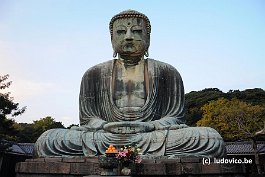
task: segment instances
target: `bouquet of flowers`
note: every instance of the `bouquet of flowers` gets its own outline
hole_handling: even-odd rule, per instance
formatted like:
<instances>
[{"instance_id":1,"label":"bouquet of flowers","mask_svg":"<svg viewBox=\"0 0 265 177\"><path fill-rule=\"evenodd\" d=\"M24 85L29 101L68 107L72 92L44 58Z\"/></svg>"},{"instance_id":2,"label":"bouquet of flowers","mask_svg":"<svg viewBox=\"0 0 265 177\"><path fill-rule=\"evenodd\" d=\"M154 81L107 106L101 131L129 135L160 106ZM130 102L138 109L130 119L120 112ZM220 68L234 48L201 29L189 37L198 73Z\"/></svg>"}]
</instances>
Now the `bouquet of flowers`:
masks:
<instances>
[{"instance_id":1,"label":"bouquet of flowers","mask_svg":"<svg viewBox=\"0 0 265 177\"><path fill-rule=\"evenodd\" d=\"M130 164L131 163L139 163L141 162L140 151L141 149L136 146L138 145L131 145L129 146L124 146L118 150L118 154L116 156L120 163L125 166Z\"/></svg>"}]
</instances>

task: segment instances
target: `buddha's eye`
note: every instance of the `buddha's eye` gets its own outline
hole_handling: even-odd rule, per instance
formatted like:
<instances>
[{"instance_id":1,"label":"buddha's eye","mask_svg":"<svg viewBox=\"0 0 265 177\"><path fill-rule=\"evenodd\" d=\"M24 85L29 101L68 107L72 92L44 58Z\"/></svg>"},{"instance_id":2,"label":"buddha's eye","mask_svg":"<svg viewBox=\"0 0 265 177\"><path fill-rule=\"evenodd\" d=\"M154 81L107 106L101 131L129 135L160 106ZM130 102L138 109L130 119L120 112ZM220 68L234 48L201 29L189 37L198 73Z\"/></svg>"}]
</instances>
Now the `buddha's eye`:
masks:
<instances>
[{"instance_id":1,"label":"buddha's eye","mask_svg":"<svg viewBox=\"0 0 265 177\"><path fill-rule=\"evenodd\" d=\"M117 30L117 34L119 35L126 34L126 30L120 29L121 30Z\"/></svg>"},{"instance_id":2,"label":"buddha's eye","mask_svg":"<svg viewBox=\"0 0 265 177\"><path fill-rule=\"evenodd\" d=\"M135 34L141 34L142 33L142 29L136 29L131 31Z\"/></svg>"}]
</instances>

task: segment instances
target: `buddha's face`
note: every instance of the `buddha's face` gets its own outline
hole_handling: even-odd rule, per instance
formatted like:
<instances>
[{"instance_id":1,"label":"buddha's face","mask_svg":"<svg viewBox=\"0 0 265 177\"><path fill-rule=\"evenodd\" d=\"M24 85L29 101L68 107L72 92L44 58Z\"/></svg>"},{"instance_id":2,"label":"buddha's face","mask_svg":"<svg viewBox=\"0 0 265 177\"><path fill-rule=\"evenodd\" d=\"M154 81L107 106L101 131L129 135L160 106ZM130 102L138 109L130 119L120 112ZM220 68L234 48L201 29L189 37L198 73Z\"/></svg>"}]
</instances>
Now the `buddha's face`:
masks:
<instances>
[{"instance_id":1,"label":"buddha's face","mask_svg":"<svg viewBox=\"0 0 265 177\"><path fill-rule=\"evenodd\" d=\"M129 57L127 56L138 57L136 56L142 57L149 46L147 45L149 44L146 26L146 22L141 18L135 18L131 17L133 18L124 18L115 20L113 24L113 31L112 44L114 51L118 53L120 56L124 56Z\"/></svg>"}]
</instances>

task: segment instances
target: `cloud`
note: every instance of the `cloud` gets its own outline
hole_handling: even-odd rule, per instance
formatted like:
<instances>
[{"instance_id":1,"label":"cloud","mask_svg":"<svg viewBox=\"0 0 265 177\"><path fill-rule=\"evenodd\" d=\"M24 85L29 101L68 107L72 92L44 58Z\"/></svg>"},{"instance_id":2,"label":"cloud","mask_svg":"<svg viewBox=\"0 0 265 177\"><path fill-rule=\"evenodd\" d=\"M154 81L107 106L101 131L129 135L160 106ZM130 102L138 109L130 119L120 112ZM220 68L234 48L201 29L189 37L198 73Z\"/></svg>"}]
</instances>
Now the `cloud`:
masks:
<instances>
[{"instance_id":1,"label":"cloud","mask_svg":"<svg viewBox=\"0 0 265 177\"><path fill-rule=\"evenodd\" d=\"M12 84L8 90L9 91L11 92L13 97L15 97L16 100L23 100L28 99L39 96L43 96L50 93L58 90L59 88L59 86L54 83L50 82L39 82L28 80L22 80L16 79L16 81L12 83Z\"/></svg>"}]
</instances>

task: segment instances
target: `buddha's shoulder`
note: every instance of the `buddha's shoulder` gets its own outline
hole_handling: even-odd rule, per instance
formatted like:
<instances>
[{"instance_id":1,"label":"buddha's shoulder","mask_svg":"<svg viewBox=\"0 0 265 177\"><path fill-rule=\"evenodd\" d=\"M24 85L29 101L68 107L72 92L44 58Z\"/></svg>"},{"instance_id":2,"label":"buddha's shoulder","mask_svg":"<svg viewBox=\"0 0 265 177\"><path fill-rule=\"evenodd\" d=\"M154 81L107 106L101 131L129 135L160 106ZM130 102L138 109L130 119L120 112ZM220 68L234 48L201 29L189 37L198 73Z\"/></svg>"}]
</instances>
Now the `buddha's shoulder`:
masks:
<instances>
[{"instance_id":1,"label":"buddha's shoulder","mask_svg":"<svg viewBox=\"0 0 265 177\"><path fill-rule=\"evenodd\" d=\"M114 60L109 60L104 62L103 62L91 67L86 71L84 75L88 75L94 73L100 73L98 72L102 73L110 71L112 68Z\"/></svg>"},{"instance_id":2,"label":"buddha's shoulder","mask_svg":"<svg viewBox=\"0 0 265 177\"><path fill-rule=\"evenodd\" d=\"M158 67L163 70L169 70L173 72L177 72L178 73L177 69L173 66L167 63L154 59L149 58L147 59L149 64L153 65L154 67Z\"/></svg>"}]
</instances>

